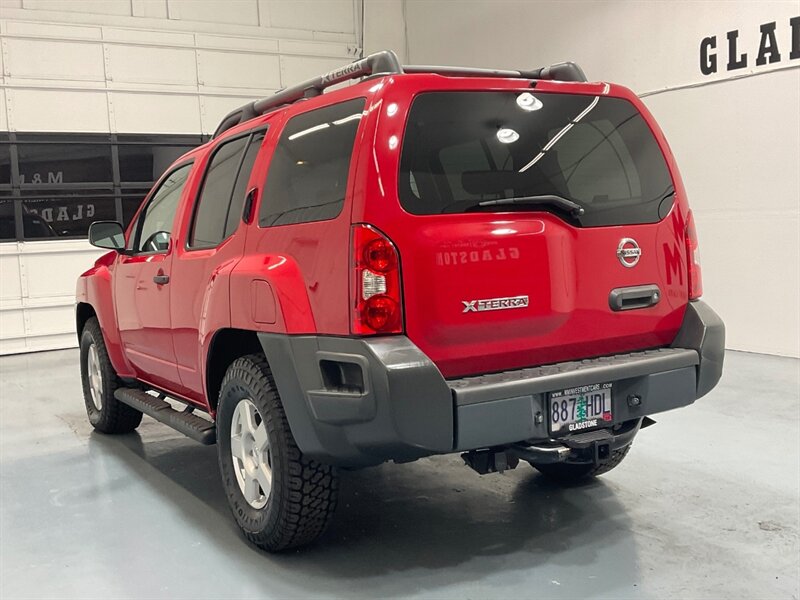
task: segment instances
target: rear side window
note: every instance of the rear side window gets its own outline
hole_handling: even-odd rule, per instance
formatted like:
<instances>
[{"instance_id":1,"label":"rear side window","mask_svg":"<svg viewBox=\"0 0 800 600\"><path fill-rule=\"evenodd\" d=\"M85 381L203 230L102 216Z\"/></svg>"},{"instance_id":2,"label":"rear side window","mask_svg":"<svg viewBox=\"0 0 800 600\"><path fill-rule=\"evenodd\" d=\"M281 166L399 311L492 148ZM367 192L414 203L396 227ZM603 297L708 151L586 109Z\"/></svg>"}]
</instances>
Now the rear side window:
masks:
<instances>
[{"instance_id":1,"label":"rear side window","mask_svg":"<svg viewBox=\"0 0 800 600\"><path fill-rule=\"evenodd\" d=\"M400 202L406 211L422 215L476 211L547 210L564 213L565 209L554 202L542 202L541 196L557 196L577 204L585 210L581 217L568 216L584 226L597 226L656 222L666 215L672 204L673 185L663 154L642 116L631 103L622 99L581 95L526 92L439 92L422 94L415 99L408 119L401 158L399 192ZM480 205L486 201L536 197L536 201Z\"/></svg>"},{"instance_id":2,"label":"rear side window","mask_svg":"<svg viewBox=\"0 0 800 600\"><path fill-rule=\"evenodd\" d=\"M218 245L235 231L240 221L248 180L265 132L261 131L223 143L216 149L209 164L197 201L193 223L190 233L188 247L196 249L214 247Z\"/></svg>"},{"instance_id":3,"label":"rear side window","mask_svg":"<svg viewBox=\"0 0 800 600\"><path fill-rule=\"evenodd\" d=\"M357 130L365 105L365 99L360 98L304 113L289 120L276 147L269 169L259 216L259 225L264 227L333 219L341 212L345 197L349 170Z\"/></svg>"}]
</instances>

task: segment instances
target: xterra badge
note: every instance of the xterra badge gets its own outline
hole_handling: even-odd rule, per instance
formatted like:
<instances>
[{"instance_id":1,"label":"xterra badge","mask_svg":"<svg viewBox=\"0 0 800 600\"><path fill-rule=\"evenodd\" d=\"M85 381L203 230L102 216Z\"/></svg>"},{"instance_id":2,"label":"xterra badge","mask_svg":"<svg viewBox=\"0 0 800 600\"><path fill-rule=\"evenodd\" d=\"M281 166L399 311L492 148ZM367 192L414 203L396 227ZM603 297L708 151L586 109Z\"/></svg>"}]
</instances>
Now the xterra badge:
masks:
<instances>
[{"instance_id":1,"label":"xterra badge","mask_svg":"<svg viewBox=\"0 0 800 600\"><path fill-rule=\"evenodd\" d=\"M526 294L521 296L497 298L466 301L461 301L464 306L463 313L472 312L478 312L519 308L526 308L529 304L529 298Z\"/></svg>"}]
</instances>

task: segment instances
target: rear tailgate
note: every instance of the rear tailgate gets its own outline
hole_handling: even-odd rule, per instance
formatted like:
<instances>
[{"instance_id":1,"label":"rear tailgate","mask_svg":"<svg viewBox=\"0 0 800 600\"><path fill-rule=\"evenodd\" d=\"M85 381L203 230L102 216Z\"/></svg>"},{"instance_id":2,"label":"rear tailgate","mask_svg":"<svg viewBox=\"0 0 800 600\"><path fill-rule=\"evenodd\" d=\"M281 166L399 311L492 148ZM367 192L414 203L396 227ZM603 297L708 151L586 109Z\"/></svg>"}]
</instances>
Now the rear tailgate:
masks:
<instances>
[{"instance_id":1,"label":"rear tailgate","mask_svg":"<svg viewBox=\"0 0 800 600\"><path fill-rule=\"evenodd\" d=\"M675 186L660 146L644 117L629 100L598 95L514 90L422 92L415 97L408 114L399 160L397 191L401 211L375 224L396 243L401 259L406 333L437 365L447 378L651 348L669 344L679 329L688 298L684 241L685 201L676 198ZM629 288L645 300L619 303Z\"/></svg>"},{"instance_id":2,"label":"rear tailgate","mask_svg":"<svg viewBox=\"0 0 800 600\"><path fill-rule=\"evenodd\" d=\"M406 330L409 337L432 359L447 377L496 371L668 345L679 329L687 300L685 278L668 274L670 267L664 248L676 248L670 219L662 224L578 229L550 214L443 215L420 220L412 236L398 230L394 237L402 255ZM616 311L609 306L611 290L656 284L661 292L656 305L648 308ZM616 252L622 238L635 238L642 252L635 268L623 267Z\"/></svg>"}]
</instances>

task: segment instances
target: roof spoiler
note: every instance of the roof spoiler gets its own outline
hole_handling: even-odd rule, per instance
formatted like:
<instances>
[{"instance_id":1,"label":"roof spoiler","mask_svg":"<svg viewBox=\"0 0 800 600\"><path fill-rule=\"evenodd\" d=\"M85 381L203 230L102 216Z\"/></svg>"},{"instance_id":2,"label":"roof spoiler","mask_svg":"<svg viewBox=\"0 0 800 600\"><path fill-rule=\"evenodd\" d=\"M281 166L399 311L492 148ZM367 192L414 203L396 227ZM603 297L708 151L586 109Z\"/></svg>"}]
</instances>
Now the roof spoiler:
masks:
<instances>
[{"instance_id":1,"label":"roof spoiler","mask_svg":"<svg viewBox=\"0 0 800 600\"><path fill-rule=\"evenodd\" d=\"M222 119L213 135L213 139L239 124L284 105L322 94L326 88L346 81L363 77L408 73L432 73L451 76L474 77L500 77L583 82L588 81L581 68L573 62L566 62L531 70L498 70L444 66L401 66L395 52L386 50L373 54L344 66L291 87L282 89L270 96L246 104L232 111Z\"/></svg>"}]
</instances>

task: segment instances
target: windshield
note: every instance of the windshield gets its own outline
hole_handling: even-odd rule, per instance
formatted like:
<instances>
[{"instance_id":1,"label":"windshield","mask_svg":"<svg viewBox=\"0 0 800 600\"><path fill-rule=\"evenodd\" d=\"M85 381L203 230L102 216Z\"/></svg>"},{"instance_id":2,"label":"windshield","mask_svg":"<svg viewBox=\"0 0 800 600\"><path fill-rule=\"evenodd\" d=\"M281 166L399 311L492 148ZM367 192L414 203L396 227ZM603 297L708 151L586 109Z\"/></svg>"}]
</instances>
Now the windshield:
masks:
<instances>
[{"instance_id":1,"label":"windshield","mask_svg":"<svg viewBox=\"0 0 800 600\"><path fill-rule=\"evenodd\" d=\"M568 217L583 226L613 225L658 222L672 208L672 182L664 157L646 122L631 103L622 99L572 94L523 92L469 92L427 92L415 98L409 116L401 155L399 195L403 208L412 214L425 215L473 211L546 210L569 216L557 203L504 203L479 205L488 200L548 195L557 195L584 207L584 215Z\"/></svg>"}]
</instances>

